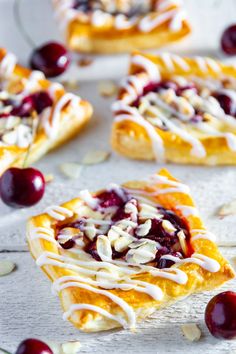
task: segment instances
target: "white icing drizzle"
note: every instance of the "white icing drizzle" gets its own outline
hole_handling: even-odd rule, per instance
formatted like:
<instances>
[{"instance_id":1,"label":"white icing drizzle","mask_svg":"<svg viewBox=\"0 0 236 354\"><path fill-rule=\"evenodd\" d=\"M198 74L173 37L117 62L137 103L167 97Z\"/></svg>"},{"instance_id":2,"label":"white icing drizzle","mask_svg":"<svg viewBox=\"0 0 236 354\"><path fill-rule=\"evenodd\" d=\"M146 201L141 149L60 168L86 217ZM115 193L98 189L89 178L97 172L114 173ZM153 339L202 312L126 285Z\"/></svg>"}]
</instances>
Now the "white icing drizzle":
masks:
<instances>
[{"instance_id":1,"label":"white icing drizzle","mask_svg":"<svg viewBox=\"0 0 236 354\"><path fill-rule=\"evenodd\" d=\"M143 56L138 54L139 55L134 55L131 59L132 64L139 66L144 69L147 73L150 79L158 81L160 80L160 74L157 65L155 65L152 61L147 58Z\"/></svg>"},{"instance_id":2,"label":"white icing drizzle","mask_svg":"<svg viewBox=\"0 0 236 354\"><path fill-rule=\"evenodd\" d=\"M177 257L175 257L171 255L165 255L161 257L161 259L165 259L173 261L178 264L193 263L197 264L198 265L204 269L210 272L214 273L219 271L220 269L220 265L216 260L201 254L194 253L190 258L187 258L181 259Z\"/></svg>"},{"instance_id":3,"label":"white icing drizzle","mask_svg":"<svg viewBox=\"0 0 236 354\"><path fill-rule=\"evenodd\" d=\"M60 290L62 290L68 287L75 287L87 290L107 297L110 299L119 306L120 306L125 313L127 317L127 326L125 327L134 328L135 326L136 321L135 314L135 313L131 306L129 306L127 302L124 301L124 300L110 292L105 290L101 290L97 288L93 287L89 285L77 282L69 282L60 286Z\"/></svg>"},{"instance_id":4,"label":"white icing drizzle","mask_svg":"<svg viewBox=\"0 0 236 354\"><path fill-rule=\"evenodd\" d=\"M216 238L215 235L210 232L206 230L200 229L195 229L191 230L191 233L195 235L192 235L191 240L194 241L200 239L205 239L209 240L213 242L215 242Z\"/></svg>"},{"instance_id":5,"label":"white icing drizzle","mask_svg":"<svg viewBox=\"0 0 236 354\"><path fill-rule=\"evenodd\" d=\"M55 105L52 110L51 114L44 116L43 122L43 126L48 137L52 139L56 138L59 126L60 121L61 113L66 104L70 103L71 106L77 108L76 113L77 111L79 115L80 113L79 106L80 98L75 95L71 93L65 93L59 100Z\"/></svg>"},{"instance_id":6,"label":"white icing drizzle","mask_svg":"<svg viewBox=\"0 0 236 354\"><path fill-rule=\"evenodd\" d=\"M96 242L100 242L100 247L97 251L103 261L96 261L82 249L84 243L78 243L75 249L63 250L58 243L58 253L48 252L43 252L36 261L39 267L49 265L73 271L73 275L59 277L53 284L52 289L56 293L72 287L80 288L106 297L119 306L122 311L119 315L114 315L100 307L84 303L71 305L64 314L63 318L67 319L72 316L74 312L81 310L92 310L119 323L126 328L135 328L136 316L134 309L124 300L109 290L118 289L125 291L132 290L146 294L157 301L161 301L163 297L163 291L159 286L143 281L135 276L138 274L149 273L153 276L167 279L181 285L187 284L188 279L187 274L177 266L186 263L194 263L211 272L217 272L220 268L219 263L213 259L197 253L188 258L182 259L169 255L160 257L174 261L177 265L164 269L158 269L150 265L139 263L134 259L112 260L109 243L123 237L133 242L133 247L129 250L137 254L143 259L153 260L152 248L142 248L146 243L155 248L157 253L161 245L153 241L145 238L137 239L128 232L137 226L137 218L141 216L143 211L153 213L152 218L158 218L158 213L154 211L157 204L142 196L146 194L153 195L169 192L189 193L188 187L177 181L170 180L167 176L153 175L147 180L156 190L149 192L139 190L125 189L113 184L108 186L107 191L114 190L125 202L127 199L125 190L129 192L131 196L136 196L136 192L140 194L140 208L138 212L137 203L134 197L125 204L125 212L130 214L130 219L126 218L113 225L111 219L105 220L106 214L97 219L90 216L82 218L88 225L105 226L111 227L107 235L99 234ZM43 239L57 243L52 228L40 227L30 230L30 239ZM73 215L72 211L66 208L58 206L53 206L46 209L47 214L60 222ZM79 208L90 207L93 215L93 209L98 206L98 198L93 198L91 193L82 193L84 202L79 205L77 213L80 214ZM207 239L208 235L204 230L194 229L191 240L203 237ZM195 214L194 208L183 205L176 207L186 215ZM170 188L158 189L158 184L165 185Z\"/></svg>"},{"instance_id":7,"label":"white icing drizzle","mask_svg":"<svg viewBox=\"0 0 236 354\"><path fill-rule=\"evenodd\" d=\"M149 32L156 28L157 27L170 20L171 20L170 24L170 28L174 31L179 31L182 27L182 25L183 15L179 17L180 11L179 9L172 9L162 13L157 13L154 17L152 14L146 16L141 19L138 25L139 30L143 32Z\"/></svg>"},{"instance_id":8,"label":"white icing drizzle","mask_svg":"<svg viewBox=\"0 0 236 354\"><path fill-rule=\"evenodd\" d=\"M176 209L180 210L182 214L186 217L191 216L199 216L198 209L197 211L196 207L193 206L179 205L175 207Z\"/></svg>"},{"instance_id":9,"label":"white icing drizzle","mask_svg":"<svg viewBox=\"0 0 236 354\"><path fill-rule=\"evenodd\" d=\"M84 304L75 304L71 305L68 311L64 313L63 318L65 320L69 318L73 313L74 312L80 310L90 310L98 313L105 317L106 317L119 323L125 328L127 328L127 322L122 318L121 317L110 314L109 312L105 310L100 307L94 305L86 304L82 303Z\"/></svg>"},{"instance_id":10,"label":"white icing drizzle","mask_svg":"<svg viewBox=\"0 0 236 354\"><path fill-rule=\"evenodd\" d=\"M24 89L22 93L20 94L25 95L33 91L39 85L39 81L41 80L45 80L45 76L42 72L38 71L34 70L36 71L32 71L29 76L25 82Z\"/></svg>"},{"instance_id":11,"label":"white icing drizzle","mask_svg":"<svg viewBox=\"0 0 236 354\"><path fill-rule=\"evenodd\" d=\"M1 75L6 78L7 78L12 75L13 72L15 68L17 61L16 56L11 53L7 53L4 57L0 63L0 75Z\"/></svg>"},{"instance_id":12,"label":"white icing drizzle","mask_svg":"<svg viewBox=\"0 0 236 354\"><path fill-rule=\"evenodd\" d=\"M116 116L115 121L117 122L121 122L126 120L131 121L132 121L145 128L146 131L151 140L153 150L155 157L157 161L162 162L164 161L164 149L163 142L159 135L157 133L154 127L147 121L143 119L141 115L135 115L135 116L127 114L121 114Z\"/></svg>"},{"instance_id":13,"label":"white icing drizzle","mask_svg":"<svg viewBox=\"0 0 236 354\"><path fill-rule=\"evenodd\" d=\"M62 221L69 217L73 216L73 212L70 210L64 207L53 205L54 206L50 206L45 209L45 213L46 213L51 217L57 220Z\"/></svg>"},{"instance_id":14,"label":"white icing drizzle","mask_svg":"<svg viewBox=\"0 0 236 354\"><path fill-rule=\"evenodd\" d=\"M54 231L51 229L44 227L36 227L38 228L33 228L30 233L30 239L33 240L39 239L43 239L47 241L56 244L58 247L58 244L54 237Z\"/></svg>"},{"instance_id":15,"label":"white icing drizzle","mask_svg":"<svg viewBox=\"0 0 236 354\"><path fill-rule=\"evenodd\" d=\"M82 190L81 192L80 190L79 196L85 203L93 209L97 207L98 201L98 199L93 197L89 191L87 190Z\"/></svg>"}]
</instances>

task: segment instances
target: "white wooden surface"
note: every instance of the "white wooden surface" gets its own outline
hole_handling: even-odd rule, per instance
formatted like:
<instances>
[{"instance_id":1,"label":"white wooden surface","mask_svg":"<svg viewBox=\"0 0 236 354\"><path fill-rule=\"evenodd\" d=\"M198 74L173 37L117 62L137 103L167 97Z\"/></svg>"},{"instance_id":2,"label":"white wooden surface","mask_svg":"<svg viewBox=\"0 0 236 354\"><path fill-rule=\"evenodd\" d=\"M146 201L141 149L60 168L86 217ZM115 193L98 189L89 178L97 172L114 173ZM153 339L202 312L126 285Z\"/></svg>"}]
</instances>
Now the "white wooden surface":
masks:
<instances>
[{"instance_id":1,"label":"white wooden surface","mask_svg":"<svg viewBox=\"0 0 236 354\"><path fill-rule=\"evenodd\" d=\"M111 352L118 353L202 353L232 353L236 348L236 341L219 341L209 335L203 320L205 306L212 294L203 294L195 295L167 309L160 311L144 323L140 324L136 335L123 330L96 334L84 334L77 331L68 322L63 322L58 299L51 295L49 282L36 267L27 250L25 239L25 222L28 216L38 213L47 205L64 201L76 195L81 188L97 189L112 181L119 183L128 179L140 178L161 168L154 163L129 161L113 153L109 161L97 166L85 167L79 180L68 180L61 175L58 168L59 163L80 161L88 150L97 149L110 150L109 136L112 119L109 108L111 101L100 97L97 92L97 82L85 82L80 85L79 94L88 99L94 104L95 114L91 122L78 138L58 151L52 153L36 164L44 173L54 173L55 179L48 187L44 199L36 206L30 209L12 210L0 203L0 259L12 259L17 265L17 270L8 276L0 278L0 346L13 350L19 341L24 338L33 336L60 341L80 339L83 344L81 352L102 354ZM191 186L192 192L203 217L210 230L216 233L219 245L223 245L222 252L230 258L236 255L236 216L229 216L221 221L215 214L220 206L236 197L235 183L236 179L236 167L210 168L169 165L170 171ZM177 46L171 46L172 51L222 56L218 50L220 34L224 27L235 20L236 0L186 0L194 31L193 35ZM56 26L52 21L52 13L49 0L21 0L20 9L25 26L32 35L36 43L59 37ZM0 0L0 44L17 53L22 61L26 62L30 49L16 28L12 12L12 0ZM116 77L125 73L127 62L127 56L111 57L97 57L91 67L80 70L73 65L67 76L71 77L75 75L82 80L90 81L103 77ZM182 336L180 325L186 322L197 322L203 332L203 338L197 343L190 343ZM236 290L236 281L226 285L225 289Z\"/></svg>"}]
</instances>

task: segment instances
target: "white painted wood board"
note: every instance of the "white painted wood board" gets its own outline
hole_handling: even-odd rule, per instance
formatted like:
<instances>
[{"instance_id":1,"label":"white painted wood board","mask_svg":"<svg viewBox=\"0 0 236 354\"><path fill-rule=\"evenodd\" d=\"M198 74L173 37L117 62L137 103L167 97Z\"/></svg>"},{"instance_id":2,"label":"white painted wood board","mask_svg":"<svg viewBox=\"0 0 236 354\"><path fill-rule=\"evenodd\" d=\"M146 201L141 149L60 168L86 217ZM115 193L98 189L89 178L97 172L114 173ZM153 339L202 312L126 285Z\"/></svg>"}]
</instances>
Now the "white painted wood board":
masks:
<instances>
[{"instance_id":1,"label":"white painted wood board","mask_svg":"<svg viewBox=\"0 0 236 354\"><path fill-rule=\"evenodd\" d=\"M135 178L141 178L161 168L155 162L134 162L113 154L108 161L98 166L86 167L78 180L68 180L61 175L58 166L64 162L80 162L87 151L95 149L110 150L109 140L112 118L110 111L111 101L100 97L97 91L97 79L105 78L120 78L127 71L128 55L97 57L89 68L79 69L73 64L66 77L76 77L82 81L80 89L78 93L92 102L95 108L93 120L75 140L59 150L52 153L36 164L44 173L54 173L55 179L48 187L44 199L36 206L30 209L12 210L0 203L0 251L7 250L12 252L0 254L0 259L9 258L16 262L18 268L14 273L0 279L0 345L13 351L19 341L26 337L36 336L61 341L79 339L83 343L81 353L107 353L111 351L118 354L139 353L213 353L232 353L236 348L236 341L219 341L209 336L203 321L204 306L213 294L203 294L195 295L167 309L158 312L149 320L140 325L137 334L132 334L126 331L114 331L96 334L81 334L68 323L62 321L58 300L51 295L49 282L35 265L29 254L21 251L26 250L25 233L25 222L28 217L39 212L48 205L62 202L77 195L78 191L83 188L95 190L104 186L111 181L117 183ZM236 245L236 216L230 216L220 220L216 215L216 211L220 206L236 197L236 168L232 167L211 168L170 165L168 167L172 173L190 186L200 212L210 230L215 233L219 244L226 246L230 244ZM185 0L193 28L193 35L178 45L173 45L166 49L179 53L213 55L222 57L219 48L219 38L222 31L227 25L235 21L236 0ZM52 12L50 0L21 0L20 7L21 16L25 27L31 34L37 44L53 38L61 38L56 25L52 20ZM0 0L0 44L15 52L23 63L26 63L30 50L16 27L12 13L13 0ZM181 334L180 325L187 322L197 322L205 335L199 343L189 343ZM231 257L236 254L236 248L224 247L223 252ZM236 290L236 283L232 282L224 288Z\"/></svg>"}]
</instances>

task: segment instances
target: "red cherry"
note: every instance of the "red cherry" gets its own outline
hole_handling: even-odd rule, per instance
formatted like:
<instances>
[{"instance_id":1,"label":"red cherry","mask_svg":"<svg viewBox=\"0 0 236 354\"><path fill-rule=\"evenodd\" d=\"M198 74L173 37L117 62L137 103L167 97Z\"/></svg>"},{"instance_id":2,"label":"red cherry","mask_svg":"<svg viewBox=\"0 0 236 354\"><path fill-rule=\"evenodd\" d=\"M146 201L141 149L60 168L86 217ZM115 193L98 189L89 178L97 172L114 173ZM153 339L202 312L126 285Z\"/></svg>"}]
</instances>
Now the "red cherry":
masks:
<instances>
[{"instance_id":1,"label":"red cherry","mask_svg":"<svg viewBox=\"0 0 236 354\"><path fill-rule=\"evenodd\" d=\"M39 340L35 339L27 339L22 342L19 345L15 354L53 354L52 350L43 342Z\"/></svg>"},{"instance_id":2,"label":"red cherry","mask_svg":"<svg viewBox=\"0 0 236 354\"><path fill-rule=\"evenodd\" d=\"M63 73L67 68L70 62L70 58L69 54L64 46L58 43L54 42L49 42L35 49L32 54L30 60L30 65L32 69L39 70L43 72L47 77L54 77L59 75Z\"/></svg>"},{"instance_id":3,"label":"red cherry","mask_svg":"<svg viewBox=\"0 0 236 354\"><path fill-rule=\"evenodd\" d=\"M43 196L45 188L45 182L43 174L39 171L33 168L28 168L22 169L12 167L14 168L10 168L4 172L0 179L0 194L2 199L4 203L10 206L17 208L24 207L28 207L33 205L37 203Z\"/></svg>"},{"instance_id":4,"label":"red cherry","mask_svg":"<svg viewBox=\"0 0 236 354\"><path fill-rule=\"evenodd\" d=\"M231 339L236 338L236 292L227 291L219 294L212 298L209 302L206 308L205 313L205 321L208 328L211 334L216 337L219 338Z\"/></svg>"},{"instance_id":5,"label":"red cherry","mask_svg":"<svg viewBox=\"0 0 236 354\"><path fill-rule=\"evenodd\" d=\"M221 47L224 52L229 55L236 55L236 25L232 25L226 29L223 33L221 39Z\"/></svg>"}]
</instances>

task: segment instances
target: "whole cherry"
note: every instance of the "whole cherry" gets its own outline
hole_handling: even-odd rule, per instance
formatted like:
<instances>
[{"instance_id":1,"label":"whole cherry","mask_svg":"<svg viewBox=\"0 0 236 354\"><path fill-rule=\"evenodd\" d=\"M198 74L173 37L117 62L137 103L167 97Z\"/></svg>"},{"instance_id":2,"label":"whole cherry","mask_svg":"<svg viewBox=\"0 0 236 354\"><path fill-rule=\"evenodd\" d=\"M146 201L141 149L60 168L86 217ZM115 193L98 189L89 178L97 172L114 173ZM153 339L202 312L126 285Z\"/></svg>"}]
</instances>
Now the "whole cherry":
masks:
<instances>
[{"instance_id":1,"label":"whole cherry","mask_svg":"<svg viewBox=\"0 0 236 354\"><path fill-rule=\"evenodd\" d=\"M230 25L223 33L221 39L221 47L224 52L229 55L236 55L236 25Z\"/></svg>"},{"instance_id":2,"label":"whole cherry","mask_svg":"<svg viewBox=\"0 0 236 354\"><path fill-rule=\"evenodd\" d=\"M0 179L0 195L4 203L12 207L18 208L31 206L37 203L43 197L45 189L45 180L43 174L39 170L32 168L19 168L13 167L6 170L3 174Z\"/></svg>"},{"instance_id":3,"label":"whole cherry","mask_svg":"<svg viewBox=\"0 0 236 354\"><path fill-rule=\"evenodd\" d=\"M212 298L207 305L205 312L205 321L208 328L211 334L216 337L219 338L231 339L236 338L236 292L230 291L219 293L219 294Z\"/></svg>"},{"instance_id":4,"label":"whole cherry","mask_svg":"<svg viewBox=\"0 0 236 354\"><path fill-rule=\"evenodd\" d=\"M14 354L53 354L52 350L50 349L48 345L41 341L37 339L27 339L23 341L22 341L18 347L16 353Z\"/></svg>"},{"instance_id":5,"label":"whole cherry","mask_svg":"<svg viewBox=\"0 0 236 354\"><path fill-rule=\"evenodd\" d=\"M43 72L47 77L55 77L61 74L66 70L70 63L70 57L68 52L65 47L61 44L56 42L49 42L39 47L35 48L30 58L30 65L32 69L39 70Z\"/></svg>"}]
</instances>

